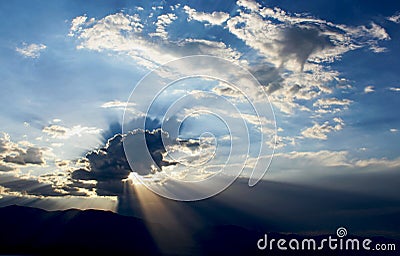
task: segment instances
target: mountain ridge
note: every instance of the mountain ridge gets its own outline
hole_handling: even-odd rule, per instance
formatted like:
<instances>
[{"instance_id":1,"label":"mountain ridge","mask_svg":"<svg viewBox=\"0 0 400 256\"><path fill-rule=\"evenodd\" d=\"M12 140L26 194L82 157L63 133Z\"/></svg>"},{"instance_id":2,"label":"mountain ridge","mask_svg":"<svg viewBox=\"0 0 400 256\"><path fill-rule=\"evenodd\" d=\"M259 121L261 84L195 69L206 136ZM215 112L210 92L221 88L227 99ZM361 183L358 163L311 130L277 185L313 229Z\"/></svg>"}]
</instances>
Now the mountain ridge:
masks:
<instances>
[{"instance_id":1,"label":"mountain ridge","mask_svg":"<svg viewBox=\"0 0 400 256\"><path fill-rule=\"evenodd\" d=\"M0 234L0 254L12 254L47 255L60 253L81 255L85 253L91 254L134 255L242 255L267 255L271 253L275 255L349 255L369 255L364 251L331 251L327 249L320 251L279 251L275 246L275 250L258 250L257 241L265 236L263 232L236 225L218 225L204 226L203 229L183 234L165 227L157 223L150 223L140 218L121 215L110 211L90 209L86 210L73 209L52 211L17 205L11 205L0 208L0 226L2 230ZM307 236L272 232L268 234L268 238L277 240L283 238L287 240L294 239L313 238L317 241L327 237L323 234L312 236ZM389 243L394 243L399 247L399 241L382 237L373 237L374 242ZM395 252L386 251L381 253L375 252L370 255L394 255ZM357 236L348 236L352 238L362 238Z\"/></svg>"}]
</instances>

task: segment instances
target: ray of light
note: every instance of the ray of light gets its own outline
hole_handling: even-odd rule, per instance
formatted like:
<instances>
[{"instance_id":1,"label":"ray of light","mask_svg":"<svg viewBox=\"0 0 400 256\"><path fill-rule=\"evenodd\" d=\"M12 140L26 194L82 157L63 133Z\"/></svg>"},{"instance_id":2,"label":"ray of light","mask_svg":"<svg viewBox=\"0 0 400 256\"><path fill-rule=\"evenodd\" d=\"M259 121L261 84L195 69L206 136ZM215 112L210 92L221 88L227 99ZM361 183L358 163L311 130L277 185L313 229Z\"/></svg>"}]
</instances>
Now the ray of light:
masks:
<instances>
[{"instance_id":1,"label":"ray of light","mask_svg":"<svg viewBox=\"0 0 400 256\"><path fill-rule=\"evenodd\" d=\"M153 238L159 249L164 253L173 252L183 243L192 247L194 246L193 241L189 234L188 230L192 229L191 225L197 225L199 221L192 209L184 202L178 202L163 198L157 195L145 187L138 179L135 175L131 175L124 183L124 196L128 197L130 205L134 212L134 215L141 215L142 218L146 220L147 226ZM167 233L159 231L164 229L167 230L174 230L174 234L165 235Z\"/></svg>"}]
</instances>

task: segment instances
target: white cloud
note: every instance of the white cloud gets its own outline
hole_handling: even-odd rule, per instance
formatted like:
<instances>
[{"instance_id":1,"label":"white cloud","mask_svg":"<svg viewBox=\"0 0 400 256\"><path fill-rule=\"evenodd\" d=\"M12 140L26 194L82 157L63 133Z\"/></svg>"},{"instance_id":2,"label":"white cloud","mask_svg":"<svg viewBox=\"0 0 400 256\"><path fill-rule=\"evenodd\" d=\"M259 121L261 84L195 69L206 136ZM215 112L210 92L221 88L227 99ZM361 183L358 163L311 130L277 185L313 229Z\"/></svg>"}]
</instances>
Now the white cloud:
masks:
<instances>
[{"instance_id":1,"label":"white cloud","mask_svg":"<svg viewBox=\"0 0 400 256\"><path fill-rule=\"evenodd\" d=\"M387 20L391 21L398 24L400 23L400 12L395 13L394 15L387 17Z\"/></svg>"},{"instance_id":2,"label":"white cloud","mask_svg":"<svg viewBox=\"0 0 400 256\"><path fill-rule=\"evenodd\" d=\"M219 12L215 11L211 13L199 12L194 9L193 9L188 6L184 6L183 8L188 15L188 20L196 20L202 22L206 22L212 25L220 25L226 21L229 17L229 14L223 12Z\"/></svg>"},{"instance_id":3,"label":"white cloud","mask_svg":"<svg viewBox=\"0 0 400 256\"><path fill-rule=\"evenodd\" d=\"M51 143L51 146L54 147L61 147L65 144L63 143Z\"/></svg>"},{"instance_id":4,"label":"white cloud","mask_svg":"<svg viewBox=\"0 0 400 256\"><path fill-rule=\"evenodd\" d=\"M392 159L392 160L384 158L376 159L378 158L372 158L368 159L356 160L354 162L354 166L359 167L378 166L383 166L389 168L393 168L400 167L400 158Z\"/></svg>"},{"instance_id":5,"label":"white cloud","mask_svg":"<svg viewBox=\"0 0 400 256\"><path fill-rule=\"evenodd\" d=\"M299 152L295 151L287 153L279 153L274 156L278 158L284 158L293 160L296 159L303 162L305 164L311 165L315 164L319 166L346 166L350 165L350 161L348 159L348 151L338 151L320 150L322 151L310 152L311 151Z\"/></svg>"},{"instance_id":6,"label":"white cloud","mask_svg":"<svg viewBox=\"0 0 400 256\"><path fill-rule=\"evenodd\" d=\"M57 125L50 125L52 126L44 127L42 131L47 134L52 136L54 138L64 136L67 132L67 128Z\"/></svg>"},{"instance_id":7,"label":"white cloud","mask_svg":"<svg viewBox=\"0 0 400 256\"><path fill-rule=\"evenodd\" d=\"M371 21L370 26L372 28L368 28L365 26L361 26L362 30L366 33L362 35L364 36L371 36L379 40L389 40L390 38L389 34L386 32L384 28L372 22Z\"/></svg>"},{"instance_id":8,"label":"white cloud","mask_svg":"<svg viewBox=\"0 0 400 256\"><path fill-rule=\"evenodd\" d=\"M318 172L322 172L320 167L349 167L355 169L370 167L391 168L400 167L400 158L389 159L385 158L369 158L363 159L355 158L351 158L348 151L339 151L322 150L318 151L306 151L300 152L294 151L286 153L276 153L274 156L274 161L278 162L275 168L292 168L290 169L300 168L305 171L313 169Z\"/></svg>"},{"instance_id":9,"label":"white cloud","mask_svg":"<svg viewBox=\"0 0 400 256\"><path fill-rule=\"evenodd\" d=\"M394 128L391 128L389 131L393 133L399 132L398 131L398 129Z\"/></svg>"},{"instance_id":10,"label":"white cloud","mask_svg":"<svg viewBox=\"0 0 400 256\"><path fill-rule=\"evenodd\" d=\"M165 40L161 43L153 40L146 35L142 33L143 26L138 15L131 16L120 13L116 13L105 17L99 20L86 22L81 30L76 33L74 37L78 39L81 43L76 47L79 49L87 49L101 52L105 50L125 54L131 57L140 65L148 69L153 69L160 65L177 58L190 55L200 55L205 54L218 56L235 61L240 57L240 54L228 47L222 42L216 42L207 40L187 39L183 40L178 43ZM164 23L176 17L171 15L160 19L158 31L160 36L166 36L163 29ZM157 23L155 25L157 31Z\"/></svg>"},{"instance_id":11,"label":"white cloud","mask_svg":"<svg viewBox=\"0 0 400 256\"><path fill-rule=\"evenodd\" d=\"M333 23L301 14L290 14L278 8L259 8L255 10L255 6L252 6L253 11L249 13L239 10L239 15L229 19L227 23L229 31L245 42L250 47L259 51L268 57L274 64L278 66L284 63L288 69L298 69L299 65L307 61L312 61L317 63L326 62L331 62L339 58L343 54L348 51L363 47L377 46L378 41L391 39L384 29L374 23L370 23L370 28L365 26L353 27Z\"/></svg>"},{"instance_id":12,"label":"white cloud","mask_svg":"<svg viewBox=\"0 0 400 256\"><path fill-rule=\"evenodd\" d=\"M160 37L165 40L169 39L168 38L168 34L166 30L166 27L170 25L173 21L177 19L177 17L176 15L172 13L167 13L169 14L164 14L157 17L156 27L156 31L157 32L149 34L152 36L156 36Z\"/></svg>"},{"instance_id":13,"label":"white cloud","mask_svg":"<svg viewBox=\"0 0 400 256\"><path fill-rule=\"evenodd\" d=\"M79 137L85 134L98 134L103 130L95 127L86 127L79 125L74 126L70 128L61 126L59 125L51 125L43 128L42 132L43 132L52 137L53 138L65 139L74 136L79 136Z\"/></svg>"},{"instance_id":14,"label":"white cloud","mask_svg":"<svg viewBox=\"0 0 400 256\"><path fill-rule=\"evenodd\" d=\"M400 88L398 87L390 87L389 90L397 92L400 92Z\"/></svg>"},{"instance_id":15,"label":"white cloud","mask_svg":"<svg viewBox=\"0 0 400 256\"><path fill-rule=\"evenodd\" d=\"M348 99L327 98L321 98L323 99L319 99L315 102L313 104L314 107L318 107L327 108L333 105L346 106L348 106L352 101Z\"/></svg>"},{"instance_id":16,"label":"white cloud","mask_svg":"<svg viewBox=\"0 0 400 256\"><path fill-rule=\"evenodd\" d=\"M271 148L279 149L284 147L288 145L289 144L293 146L297 145L296 144L296 139L295 137L285 136L280 136L278 135L277 134L275 142L274 140L267 141L267 145Z\"/></svg>"},{"instance_id":17,"label":"white cloud","mask_svg":"<svg viewBox=\"0 0 400 256\"><path fill-rule=\"evenodd\" d=\"M235 3L239 6L241 6L252 11L257 11L260 7L260 3L259 5L256 1L252 0L239 0Z\"/></svg>"},{"instance_id":18,"label":"white cloud","mask_svg":"<svg viewBox=\"0 0 400 256\"><path fill-rule=\"evenodd\" d=\"M339 124L344 125L344 123L343 119L342 119L338 117L334 117L333 120L333 121Z\"/></svg>"},{"instance_id":19,"label":"white cloud","mask_svg":"<svg viewBox=\"0 0 400 256\"><path fill-rule=\"evenodd\" d=\"M142 113L135 108L136 104L131 102L125 102L117 100L112 101L106 102L101 105L102 108L113 109L121 111L128 111L138 117L143 116L144 116L144 113Z\"/></svg>"},{"instance_id":20,"label":"white cloud","mask_svg":"<svg viewBox=\"0 0 400 256\"><path fill-rule=\"evenodd\" d=\"M83 26L87 19L87 16L85 15L83 16L79 16L74 18L71 22L70 32L69 32L68 36L74 36L74 33L77 31L82 29L82 24Z\"/></svg>"},{"instance_id":21,"label":"white cloud","mask_svg":"<svg viewBox=\"0 0 400 256\"><path fill-rule=\"evenodd\" d=\"M264 60L269 64L279 68L274 80L269 79L266 83L260 82L265 85L271 101L276 108L287 114L293 114L294 110L309 111L311 110L303 104L299 104L298 100L308 100L318 98L325 94L330 94L334 92L333 87L326 86L332 82L341 83L340 73L331 69L326 65L339 59L347 52L364 47L368 47L375 52L384 50L377 43L382 40L390 40L389 36L383 28L374 23L369 24L369 26L360 26L356 27L333 23L304 14L299 13L291 14L279 8L262 7L254 1L238 1L239 10L237 15L230 17L227 21L226 29L247 45L251 49L256 51L259 57L258 62ZM341 102L337 101L334 109L329 109L327 104L334 103L325 101L326 108L313 110L318 114L335 113L348 106L351 101L345 100ZM262 74L272 73L266 70L258 73ZM255 75L258 80L260 77Z\"/></svg>"},{"instance_id":22,"label":"white cloud","mask_svg":"<svg viewBox=\"0 0 400 256\"><path fill-rule=\"evenodd\" d=\"M109 15L102 19L97 21L93 20L88 22L84 24L84 28L78 31L75 36L78 36L79 39L82 39L82 43L77 48L86 48L100 51L103 49L114 49L122 51L130 49L129 45L126 39L121 32L127 32L138 33L142 31L143 26L138 15L127 15L120 13Z\"/></svg>"},{"instance_id":23,"label":"white cloud","mask_svg":"<svg viewBox=\"0 0 400 256\"><path fill-rule=\"evenodd\" d=\"M120 100L113 100L115 101L110 101L106 102L101 105L102 108L117 108L134 107L136 105L135 103L119 101Z\"/></svg>"},{"instance_id":24,"label":"white cloud","mask_svg":"<svg viewBox=\"0 0 400 256\"><path fill-rule=\"evenodd\" d=\"M333 131L338 131L343 129L344 123L342 119L338 118L334 118L333 121L337 124L333 125L331 125L328 120L322 124L314 123L314 125L302 131L301 134L306 138L310 138L314 139L325 140L328 138L327 134Z\"/></svg>"},{"instance_id":25,"label":"white cloud","mask_svg":"<svg viewBox=\"0 0 400 256\"><path fill-rule=\"evenodd\" d=\"M318 180L318 184L323 186L330 185L323 180L330 182L337 178L341 181L344 181L344 175L348 175L353 176L359 174L366 179L371 180L377 180L367 175L377 175L379 178L386 174L391 173L395 170L400 167L400 158L389 159L383 158L365 158L367 159L352 158L348 151L340 151L323 150L312 152L314 151L279 153L275 153L271 169L266 178L271 179L282 179L286 181L291 180L298 182L312 182L308 184L316 185L315 181ZM348 184L354 189L354 183ZM365 190L371 189L366 185ZM394 178L390 174L389 179ZM336 183L343 183L341 182L333 182Z\"/></svg>"},{"instance_id":26,"label":"white cloud","mask_svg":"<svg viewBox=\"0 0 400 256\"><path fill-rule=\"evenodd\" d=\"M375 90L374 86L366 86L364 89L364 93L365 93L368 94L366 93L371 93L375 91Z\"/></svg>"},{"instance_id":27,"label":"white cloud","mask_svg":"<svg viewBox=\"0 0 400 256\"><path fill-rule=\"evenodd\" d=\"M41 52L45 50L47 47L46 45L42 44L30 44L24 43L23 42L22 47L17 47L16 50L17 52L26 57L31 58L37 58L39 57Z\"/></svg>"},{"instance_id":28,"label":"white cloud","mask_svg":"<svg viewBox=\"0 0 400 256\"><path fill-rule=\"evenodd\" d=\"M354 27L349 27L348 30L351 35L358 39L360 39L360 42L358 42L358 46L360 47L364 46L368 46L370 50L371 50L376 53L385 52L387 48L381 47L378 45L378 41L385 40L389 40L391 39L387 32L386 33L385 29L378 25L372 22L371 22L369 27L362 25L364 26Z\"/></svg>"},{"instance_id":29,"label":"white cloud","mask_svg":"<svg viewBox=\"0 0 400 256\"><path fill-rule=\"evenodd\" d=\"M208 39L192 38L183 38L178 42L171 41L165 28L181 14L161 14L153 24L142 22L138 15L128 15L121 13L112 14L98 20L91 19L76 27L73 36L79 40L79 49L87 49L97 51L107 51L129 55L141 66L150 69L174 59L190 55L203 54L219 56L234 61L249 69L266 89L270 100L277 110L290 115L297 111L314 114L320 117L324 114L335 113L347 108L353 102L348 99L340 99L329 96L339 89L344 91L344 87L332 86L332 84L343 85L345 79L340 77L340 73L327 65L339 59L347 52L364 47L374 52L384 51L379 45L379 41L391 39L385 30L374 22L364 26L350 26L334 23L305 14L289 13L279 8L261 7L257 2L240 0L236 3L239 7L238 12L230 15L222 12L204 13L187 6L183 7L189 18L225 29L247 46L243 53L239 52L225 42L215 40L211 34ZM305 127L302 133L307 135L325 139L327 132L341 128L343 124L317 124L320 126ZM150 31L154 28L155 32L150 36L158 36L166 40L155 43L149 35L142 32L145 25ZM311 109L304 101L313 100L315 109ZM122 106L110 106L106 108L122 109ZM254 65L253 59L260 67Z\"/></svg>"}]
</instances>

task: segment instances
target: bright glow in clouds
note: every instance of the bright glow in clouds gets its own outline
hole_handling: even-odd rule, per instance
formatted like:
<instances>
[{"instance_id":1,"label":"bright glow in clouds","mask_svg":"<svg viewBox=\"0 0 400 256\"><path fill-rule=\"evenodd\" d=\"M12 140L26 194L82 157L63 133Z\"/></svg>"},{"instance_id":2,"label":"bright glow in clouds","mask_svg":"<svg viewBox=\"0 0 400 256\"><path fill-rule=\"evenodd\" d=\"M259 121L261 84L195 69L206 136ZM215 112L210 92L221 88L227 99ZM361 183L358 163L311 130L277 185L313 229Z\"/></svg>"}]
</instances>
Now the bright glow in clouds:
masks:
<instances>
[{"instance_id":1,"label":"bright glow in clouds","mask_svg":"<svg viewBox=\"0 0 400 256\"><path fill-rule=\"evenodd\" d=\"M277 6L254 0L207 3L200 1L183 4L147 2L137 6L132 2L117 5L104 2L101 6L87 5L84 11L63 0L63 12L52 9L52 5L33 3L51 15L43 15L10 2L3 2L21 11L3 15L1 52L3 92L0 96L2 107L0 132L5 132L0 144L0 183L2 194L37 197L71 196L85 198L104 197L123 198L122 188L135 178L123 152L122 143L127 134L120 134L123 113L131 119L129 130L145 136L151 156L150 163L139 159L138 177L147 179L163 189L169 180L199 181L216 176L230 154L229 167L235 170L243 165L240 161L248 156L242 176L249 178L256 163L260 142L267 150L278 149L277 165L272 165L271 176L289 180L290 174L297 173L296 179L307 176L314 183L307 171L342 167L345 173L390 169L397 166L399 151L398 116L394 110L399 108L398 49L394 45L398 29L398 9L395 5L385 6L385 14L364 5L365 15L354 21L345 16L354 13L352 6L340 6L348 11L340 14L315 10L310 3ZM126 103L130 92L145 74L166 63L189 55L208 55L223 58L248 70L260 83L262 90L245 90L255 104L261 104L267 94L276 114L278 128L275 140L262 141L260 135L267 136L274 131L270 118L255 115L241 91L223 82L205 78L185 79L160 93L149 109L145 108L152 101L159 84L151 82L135 93L135 100ZM200 68L198 63L184 64L174 70L158 69L158 78L167 80ZM211 114L215 110L230 126L248 128L248 137L233 135L217 117ZM224 65L202 66L202 73L230 75ZM179 133L167 132L175 140L165 147L160 146L160 138L168 140L164 129L173 127L181 122ZM230 151L230 146L248 138L249 153L244 146ZM237 78L234 84L246 87L246 81ZM197 168L184 168L199 163L208 165ZM134 143L138 157L143 147ZM141 130L143 122L149 131ZM273 170L283 170L278 176ZM168 112L169 118L162 120Z\"/></svg>"},{"instance_id":2,"label":"bright glow in clouds","mask_svg":"<svg viewBox=\"0 0 400 256\"><path fill-rule=\"evenodd\" d=\"M151 115L152 107L156 108L161 120L161 137L166 153L162 154L171 163L175 162L178 167L160 168L149 151L150 146L146 140L146 134L142 132L137 132L138 127L132 125L137 117L126 111L124 116L123 133L128 134L124 140L123 146L129 164L133 171L139 172L144 167L154 169L150 172L155 175L162 183L155 183L153 177L149 180L142 178L142 182L152 191L162 196L176 200L191 201L207 198L220 192L229 186L240 174L245 167L252 146L256 157L268 155L272 156L274 149L267 148L267 142L276 142L276 129L274 113L266 95L257 80L246 70L224 59L208 56L190 56L170 62L146 75L134 89L128 102L140 103L136 107L141 112ZM255 119L266 119L270 122L257 122L255 126L260 132L256 133L250 131L253 127L246 124L246 116L236 119L234 113L241 115L240 105L226 97L216 94L212 87L207 90L206 84L212 80L217 81L217 86L222 83L243 95L248 102L247 111L251 110ZM210 146L214 148L211 152L196 155L207 160L194 161L182 161L175 147L197 148L201 150ZM261 158L256 163L249 178L249 185L253 186L264 176L271 162L271 158ZM180 89L184 94L171 101L169 105L163 106L164 110L160 111L156 104L158 96L170 88ZM185 136L184 129L191 117L198 119L205 114L205 120L194 126L201 129L196 135L196 129L189 129L189 134ZM231 136L229 147L221 146L218 141L218 136ZM193 90L192 83L202 85L203 90ZM143 131L147 130L145 119L139 128ZM191 82L186 79L198 78L201 82ZM225 134L218 134L222 129L225 128ZM211 140L215 142L208 144L203 143ZM134 138L129 133L137 134ZM218 122L221 126L218 132ZM208 127L203 124L210 123ZM182 112L186 113L181 118ZM184 87L180 87L180 82ZM213 109L208 108L213 105Z\"/></svg>"}]
</instances>

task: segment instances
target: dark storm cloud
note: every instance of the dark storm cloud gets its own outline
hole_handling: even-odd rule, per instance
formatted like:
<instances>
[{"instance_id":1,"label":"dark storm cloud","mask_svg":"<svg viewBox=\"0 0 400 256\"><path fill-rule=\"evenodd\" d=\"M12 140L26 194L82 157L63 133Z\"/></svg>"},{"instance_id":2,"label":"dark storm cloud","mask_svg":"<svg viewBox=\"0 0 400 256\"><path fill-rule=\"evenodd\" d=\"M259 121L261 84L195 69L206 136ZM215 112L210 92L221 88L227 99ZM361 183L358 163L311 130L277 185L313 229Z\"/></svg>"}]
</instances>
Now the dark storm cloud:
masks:
<instances>
[{"instance_id":1,"label":"dark storm cloud","mask_svg":"<svg viewBox=\"0 0 400 256\"><path fill-rule=\"evenodd\" d=\"M295 58L298 63L301 64L301 70L303 70L304 65L310 55L314 53L334 46L330 40L328 36L320 34L319 30L314 28L298 27L292 27L285 29L282 36L280 54L283 60L286 61L291 58Z\"/></svg>"},{"instance_id":2,"label":"dark storm cloud","mask_svg":"<svg viewBox=\"0 0 400 256\"><path fill-rule=\"evenodd\" d=\"M143 130L136 130L125 135L117 134L107 141L106 145L100 149L89 152L86 157L88 164L88 169L82 168L72 172L71 177L75 185L80 186L79 180L90 180L97 181L96 190L99 195L119 195L123 193L123 180L127 178L132 171L136 172L142 175L150 174L153 170L152 166L153 162L147 161L143 152L148 150L154 162L160 167L172 164L164 161L162 155L165 151L161 136L161 130L159 129L152 132L148 131L144 132L145 138L148 148L144 150L140 140L143 136ZM132 149L131 156L133 171L127 160L124 149L123 144L124 142Z\"/></svg>"},{"instance_id":3,"label":"dark storm cloud","mask_svg":"<svg viewBox=\"0 0 400 256\"><path fill-rule=\"evenodd\" d=\"M106 146L94 151L90 152L85 156L89 164L88 170L81 168L72 172L71 177L74 180L94 180L98 182L96 186L98 195L117 195L121 193L122 179L127 178L131 170L124 153L122 142L123 135L118 134L108 140ZM82 184L76 183L74 184L79 186Z\"/></svg>"},{"instance_id":4,"label":"dark storm cloud","mask_svg":"<svg viewBox=\"0 0 400 256\"><path fill-rule=\"evenodd\" d=\"M43 157L42 149L33 147L29 147L26 151L21 149L14 149L14 151L15 155L8 155L2 160L7 163L12 163L20 165L25 165L29 164L40 165L45 163Z\"/></svg>"},{"instance_id":5,"label":"dark storm cloud","mask_svg":"<svg viewBox=\"0 0 400 256\"><path fill-rule=\"evenodd\" d=\"M37 179L29 179L17 177L9 175L0 175L0 186L4 187L6 191L11 192L17 192L23 195L44 196L63 196L64 194L56 191L52 185L48 183L39 182Z\"/></svg>"}]
</instances>

